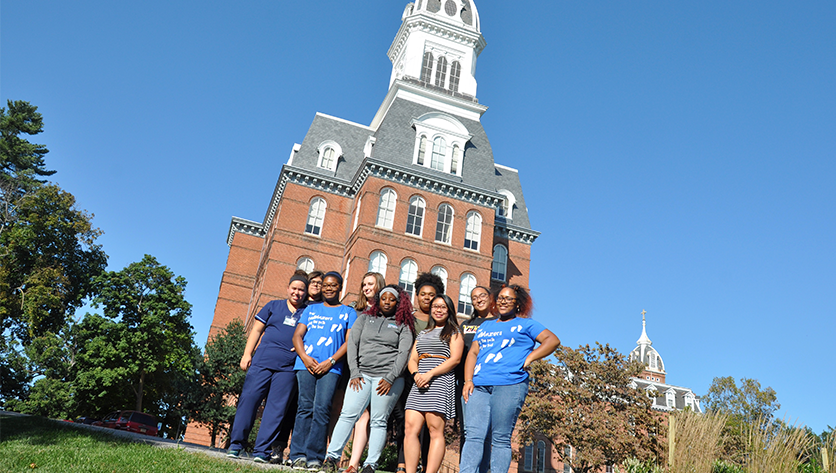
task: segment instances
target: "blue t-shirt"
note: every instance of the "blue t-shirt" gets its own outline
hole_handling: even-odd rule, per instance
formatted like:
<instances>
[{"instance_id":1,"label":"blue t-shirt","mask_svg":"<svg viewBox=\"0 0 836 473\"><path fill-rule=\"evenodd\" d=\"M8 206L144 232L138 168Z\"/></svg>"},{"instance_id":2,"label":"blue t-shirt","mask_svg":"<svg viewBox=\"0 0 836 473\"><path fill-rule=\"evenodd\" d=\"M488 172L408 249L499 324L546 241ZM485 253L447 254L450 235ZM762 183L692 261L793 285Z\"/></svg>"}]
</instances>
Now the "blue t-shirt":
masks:
<instances>
[{"instance_id":1,"label":"blue t-shirt","mask_svg":"<svg viewBox=\"0 0 836 473\"><path fill-rule=\"evenodd\" d=\"M348 330L352 327L357 318L356 310L346 305L334 307L328 307L323 303L309 305L303 312L298 323L306 325L307 331L303 339L305 352L319 363L333 356L340 347L344 344ZM343 360L341 360L329 370L338 375L342 374ZM294 368L296 370L306 370L301 358L297 357Z\"/></svg>"},{"instance_id":2,"label":"blue t-shirt","mask_svg":"<svg viewBox=\"0 0 836 473\"><path fill-rule=\"evenodd\" d=\"M544 326L538 322L527 318L515 318L504 322L497 319L485 321L479 327L474 337L474 341L479 343L479 352L472 382L477 386L510 385L525 381L529 375L523 368L527 356L533 351L536 344L536 337L545 330Z\"/></svg>"},{"instance_id":3,"label":"blue t-shirt","mask_svg":"<svg viewBox=\"0 0 836 473\"><path fill-rule=\"evenodd\" d=\"M288 308L287 300L273 300L266 304L258 313L255 318L266 325L259 344L253 357L252 365L280 371L292 371L294 363L297 357L293 350L292 338L302 309L291 312Z\"/></svg>"}]
</instances>

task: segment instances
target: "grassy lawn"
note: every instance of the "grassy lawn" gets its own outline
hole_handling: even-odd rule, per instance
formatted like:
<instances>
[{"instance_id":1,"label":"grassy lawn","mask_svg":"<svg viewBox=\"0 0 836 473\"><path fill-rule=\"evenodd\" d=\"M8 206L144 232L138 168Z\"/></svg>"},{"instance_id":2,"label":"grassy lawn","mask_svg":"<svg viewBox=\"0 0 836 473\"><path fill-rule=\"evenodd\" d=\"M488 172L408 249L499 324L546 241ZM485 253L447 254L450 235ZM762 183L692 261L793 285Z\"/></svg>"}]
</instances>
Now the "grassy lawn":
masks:
<instances>
[{"instance_id":1,"label":"grassy lawn","mask_svg":"<svg viewBox=\"0 0 836 473\"><path fill-rule=\"evenodd\" d=\"M202 454L185 452L174 448L163 448L121 440L100 432L90 431L38 417L4 417L0 421L0 472L138 472L262 472L267 471L245 460L231 461Z\"/></svg>"}]
</instances>

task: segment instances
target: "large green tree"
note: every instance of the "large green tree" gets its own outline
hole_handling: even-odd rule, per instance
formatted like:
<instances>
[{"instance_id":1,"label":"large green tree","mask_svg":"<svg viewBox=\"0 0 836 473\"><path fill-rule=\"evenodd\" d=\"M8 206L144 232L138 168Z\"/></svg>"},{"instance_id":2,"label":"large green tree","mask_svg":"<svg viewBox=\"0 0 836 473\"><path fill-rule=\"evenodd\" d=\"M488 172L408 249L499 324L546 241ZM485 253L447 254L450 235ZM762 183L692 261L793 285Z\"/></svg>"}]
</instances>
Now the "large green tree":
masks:
<instances>
[{"instance_id":1,"label":"large green tree","mask_svg":"<svg viewBox=\"0 0 836 473\"><path fill-rule=\"evenodd\" d=\"M75 364L76 375L75 379L78 401L84 408L115 409L130 406L165 418L172 407L172 394L183 389L184 381L194 377L197 350L193 338L194 333L189 321L192 306L184 298L186 281L148 254L140 261L129 265L121 271L108 272L97 278L93 306L102 309L103 315L88 314L77 328L76 341L79 348Z\"/></svg>"},{"instance_id":2,"label":"large green tree","mask_svg":"<svg viewBox=\"0 0 836 473\"><path fill-rule=\"evenodd\" d=\"M598 471L606 465L618 464L631 457L645 460L658 458L664 449L660 435L660 419L651 409L650 401L643 392L630 387L630 377L637 376L644 368L638 362L628 363L623 355L610 346L597 343L594 347L587 345L574 349L562 345L554 354L555 364L545 360L532 364L529 394L520 416L520 429L523 439L530 439L538 433L545 435L556 445L572 445L572 454L567 456L563 448L557 448L561 461L570 465L573 471L583 473Z\"/></svg>"},{"instance_id":3,"label":"large green tree","mask_svg":"<svg viewBox=\"0 0 836 473\"><path fill-rule=\"evenodd\" d=\"M46 169L44 159L48 151L45 145L28 142L26 135L34 136L43 131L43 119L36 107L24 101L7 101L8 108L0 108L0 332L10 330L26 346L34 339L48 333L58 333L64 325L67 317L81 306L90 289L92 279L103 271L106 265L106 255L94 241L102 233L91 225L92 216L76 208L74 196L55 185L45 184L43 178L56 172Z\"/></svg>"},{"instance_id":4,"label":"large green tree","mask_svg":"<svg viewBox=\"0 0 836 473\"><path fill-rule=\"evenodd\" d=\"M206 345L204 355L198 364L199 382L200 389L195 392L199 395L194 397L191 419L205 426L210 430L211 446L215 448L217 439L229 430L235 415L235 396L240 394L246 374L238 367L246 345L246 330L240 319L234 319L221 331L215 334Z\"/></svg>"}]
</instances>

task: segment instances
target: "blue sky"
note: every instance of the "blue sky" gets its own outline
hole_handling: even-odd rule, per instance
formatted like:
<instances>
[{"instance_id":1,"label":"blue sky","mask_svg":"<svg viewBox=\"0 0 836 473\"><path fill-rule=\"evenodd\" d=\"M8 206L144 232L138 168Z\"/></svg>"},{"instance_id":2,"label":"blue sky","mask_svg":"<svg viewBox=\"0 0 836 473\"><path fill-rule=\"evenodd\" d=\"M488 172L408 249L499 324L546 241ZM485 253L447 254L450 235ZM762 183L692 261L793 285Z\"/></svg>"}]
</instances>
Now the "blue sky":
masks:
<instances>
[{"instance_id":1,"label":"blue sky","mask_svg":"<svg viewBox=\"0 0 836 473\"><path fill-rule=\"evenodd\" d=\"M836 3L823 1L581 2L554 1L506 2L476 1L487 46L477 63L478 99L490 108L482 119L498 163L519 168L533 228L543 233L533 246L530 283L539 318L569 346L603 341L629 353L641 333L641 310L647 310L648 334L665 361L669 382L704 394L715 376L752 377L777 391L781 415L820 431L836 422L834 346L836 290ZM279 172L294 143L302 141L316 111L368 125L387 91L391 65L385 54L399 26L406 1L326 2L251 1L245 2L77 2L4 0L0 9L0 100L28 100L44 115L47 130L33 141L49 146L48 167L58 171L53 180L78 197L78 206L93 212L112 271L151 254L187 279L197 343L205 343L228 250L225 241L231 216L262 220Z\"/></svg>"}]
</instances>

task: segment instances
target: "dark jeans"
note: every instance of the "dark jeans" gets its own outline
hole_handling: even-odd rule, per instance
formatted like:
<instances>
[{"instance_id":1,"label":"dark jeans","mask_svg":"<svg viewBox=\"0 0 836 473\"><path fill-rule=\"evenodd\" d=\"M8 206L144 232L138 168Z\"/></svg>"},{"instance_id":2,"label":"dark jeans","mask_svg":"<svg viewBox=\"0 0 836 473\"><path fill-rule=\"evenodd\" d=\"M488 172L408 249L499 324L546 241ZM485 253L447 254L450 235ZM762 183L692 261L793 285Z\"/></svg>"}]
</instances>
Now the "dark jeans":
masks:
<instances>
[{"instance_id":1,"label":"dark jeans","mask_svg":"<svg viewBox=\"0 0 836 473\"><path fill-rule=\"evenodd\" d=\"M289 458L293 460L304 458L309 462L322 462L325 458L327 443L327 437L333 397L340 375L330 372L318 377L305 370L296 370L296 376L299 390L297 410L294 431L292 438Z\"/></svg>"}]
</instances>

